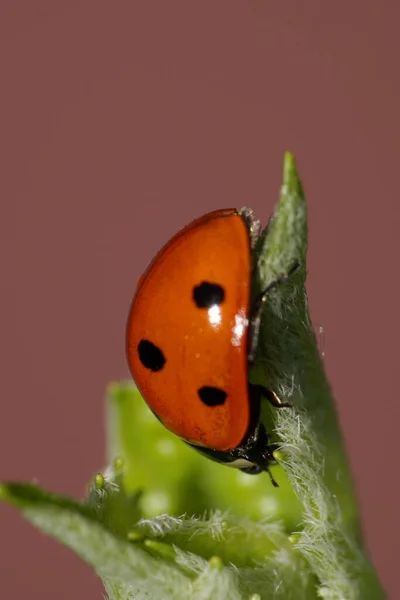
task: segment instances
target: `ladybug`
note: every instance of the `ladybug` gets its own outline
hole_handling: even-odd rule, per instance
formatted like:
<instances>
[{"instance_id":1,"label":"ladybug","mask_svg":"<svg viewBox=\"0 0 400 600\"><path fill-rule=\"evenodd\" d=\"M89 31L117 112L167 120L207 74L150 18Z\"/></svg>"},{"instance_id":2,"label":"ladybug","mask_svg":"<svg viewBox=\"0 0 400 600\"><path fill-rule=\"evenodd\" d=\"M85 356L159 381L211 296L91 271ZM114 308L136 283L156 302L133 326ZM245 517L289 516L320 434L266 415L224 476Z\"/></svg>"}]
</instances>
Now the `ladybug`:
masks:
<instances>
[{"instance_id":1,"label":"ladybug","mask_svg":"<svg viewBox=\"0 0 400 600\"><path fill-rule=\"evenodd\" d=\"M260 404L263 397L277 407L287 407L273 391L249 382L249 371L256 357L261 312L268 293L288 276L298 265L278 277L255 298L250 297L253 272L252 251L260 233L259 223L254 219L251 209L219 209L198 218L179 231L157 254L139 281L129 314L126 331L126 351L129 368L140 393L152 411L164 426L198 451L212 459L252 474L268 471L273 485L278 486L267 467L274 462L265 427L260 421Z\"/></svg>"}]
</instances>

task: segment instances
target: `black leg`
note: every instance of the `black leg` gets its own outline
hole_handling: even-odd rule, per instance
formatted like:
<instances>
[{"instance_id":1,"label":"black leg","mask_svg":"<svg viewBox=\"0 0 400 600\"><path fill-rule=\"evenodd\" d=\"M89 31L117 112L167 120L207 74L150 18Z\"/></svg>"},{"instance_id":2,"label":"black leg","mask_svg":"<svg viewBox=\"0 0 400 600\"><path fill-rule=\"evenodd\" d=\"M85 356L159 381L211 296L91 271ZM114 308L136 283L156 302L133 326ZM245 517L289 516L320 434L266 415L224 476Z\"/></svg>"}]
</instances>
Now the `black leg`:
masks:
<instances>
[{"instance_id":1,"label":"black leg","mask_svg":"<svg viewBox=\"0 0 400 600\"><path fill-rule=\"evenodd\" d=\"M292 408L292 404L288 402L282 402L277 394L271 390L265 387L261 386L260 385L262 394L270 403L270 404L277 408Z\"/></svg>"},{"instance_id":2,"label":"black leg","mask_svg":"<svg viewBox=\"0 0 400 600\"><path fill-rule=\"evenodd\" d=\"M266 468L265 470L268 474L270 478L272 485L276 488L278 488L280 486L274 478L269 468Z\"/></svg>"},{"instance_id":3,"label":"black leg","mask_svg":"<svg viewBox=\"0 0 400 600\"><path fill-rule=\"evenodd\" d=\"M300 264L298 261L295 261L288 271L285 273L281 273L271 282L268 285L258 296L255 301L255 305L254 310L257 311L266 299L270 291L271 291L281 284L287 279L299 268Z\"/></svg>"},{"instance_id":4,"label":"black leg","mask_svg":"<svg viewBox=\"0 0 400 600\"><path fill-rule=\"evenodd\" d=\"M257 296L253 304L251 312L252 312L251 322L249 351L248 354L248 363L250 367L254 364L257 352L260 327L261 321L261 317L265 302L270 291L271 291L281 284L299 268L300 264L297 260L292 266L287 273L281 273Z\"/></svg>"},{"instance_id":5,"label":"black leg","mask_svg":"<svg viewBox=\"0 0 400 600\"><path fill-rule=\"evenodd\" d=\"M244 468L240 470L246 474L250 474L254 475L259 474L264 471L265 472L267 472L270 478L272 485L277 488L279 487L279 484L277 483L268 467L254 466L255 467Z\"/></svg>"}]
</instances>

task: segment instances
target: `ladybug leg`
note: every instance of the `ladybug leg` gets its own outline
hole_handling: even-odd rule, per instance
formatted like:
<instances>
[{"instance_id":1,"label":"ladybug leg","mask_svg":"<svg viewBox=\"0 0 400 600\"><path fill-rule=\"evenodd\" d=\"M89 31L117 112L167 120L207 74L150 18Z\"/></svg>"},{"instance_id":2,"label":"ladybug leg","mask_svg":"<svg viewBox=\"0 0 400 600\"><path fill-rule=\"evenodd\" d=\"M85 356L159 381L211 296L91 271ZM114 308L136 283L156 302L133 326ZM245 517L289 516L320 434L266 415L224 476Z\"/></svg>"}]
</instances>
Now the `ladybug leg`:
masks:
<instances>
[{"instance_id":1,"label":"ladybug leg","mask_svg":"<svg viewBox=\"0 0 400 600\"><path fill-rule=\"evenodd\" d=\"M292 408L293 406L291 403L287 402L282 402L278 395L274 392L266 387L260 386L262 395L270 402L270 404L277 408Z\"/></svg>"},{"instance_id":2,"label":"ladybug leg","mask_svg":"<svg viewBox=\"0 0 400 600\"><path fill-rule=\"evenodd\" d=\"M241 456L253 463L251 466L241 468L241 471L253 475L263 472L267 472L274 487L279 487L279 485L274 478L269 468L269 465L276 462L273 456L273 447L269 443L268 434L263 424L260 424L259 426L247 443L245 447L239 450Z\"/></svg>"},{"instance_id":3,"label":"ladybug leg","mask_svg":"<svg viewBox=\"0 0 400 600\"><path fill-rule=\"evenodd\" d=\"M247 474L251 474L254 475L259 474L262 472L267 472L270 478L272 485L278 489L279 485L273 476L271 472L268 467L264 467L257 465L250 467L241 469L241 471Z\"/></svg>"},{"instance_id":4,"label":"ladybug leg","mask_svg":"<svg viewBox=\"0 0 400 600\"><path fill-rule=\"evenodd\" d=\"M258 346L259 335L260 329L262 312L269 293L274 289L281 284L299 268L300 264L297 260L286 273L281 273L271 282L268 285L255 299L252 308L252 314L250 332L250 340L248 356L248 361L249 367L253 366L255 362Z\"/></svg>"},{"instance_id":5,"label":"ladybug leg","mask_svg":"<svg viewBox=\"0 0 400 600\"><path fill-rule=\"evenodd\" d=\"M277 408L290 408L294 405L288 402L283 402L275 392L264 386L256 384L251 384L251 388L253 396L258 398L263 397L269 401L271 405Z\"/></svg>"},{"instance_id":6,"label":"ladybug leg","mask_svg":"<svg viewBox=\"0 0 400 600\"><path fill-rule=\"evenodd\" d=\"M249 474L256 475L263 472L267 472L274 487L280 487L269 470L269 465L276 462L272 454L273 446L269 445L268 435L264 427L261 423L257 429L244 446L228 451L219 451L209 448L196 446L188 442L184 442L188 445L204 456L214 461L230 466L238 468L243 472ZM247 462L248 466L243 465Z\"/></svg>"},{"instance_id":7,"label":"ladybug leg","mask_svg":"<svg viewBox=\"0 0 400 600\"><path fill-rule=\"evenodd\" d=\"M280 486L274 478L271 472L267 466L264 470L267 472L270 478L272 485L276 488L278 488Z\"/></svg>"}]
</instances>

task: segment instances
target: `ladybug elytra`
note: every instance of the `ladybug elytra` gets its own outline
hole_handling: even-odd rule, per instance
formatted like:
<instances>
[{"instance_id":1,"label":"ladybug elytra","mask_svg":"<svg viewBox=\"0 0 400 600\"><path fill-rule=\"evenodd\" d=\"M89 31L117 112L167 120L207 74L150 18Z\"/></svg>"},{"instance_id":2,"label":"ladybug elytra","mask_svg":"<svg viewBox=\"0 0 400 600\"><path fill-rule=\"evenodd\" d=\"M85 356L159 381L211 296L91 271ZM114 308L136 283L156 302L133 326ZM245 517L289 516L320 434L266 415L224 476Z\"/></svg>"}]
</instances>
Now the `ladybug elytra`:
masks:
<instances>
[{"instance_id":1,"label":"ladybug elytra","mask_svg":"<svg viewBox=\"0 0 400 600\"><path fill-rule=\"evenodd\" d=\"M273 391L249 382L249 371L256 358L259 326L262 309L269 291L289 275L298 265L278 277L255 299L251 299L252 263L252 250L259 235L259 227L249 209L222 209L204 215L180 230L157 254L139 281L129 314L126 333L126 350L130 370L140 393L152 411L165 427L209 458L252 474L267 471L276 486L268 467L273 460L265 427L260 421L260 404L263 397L277 407L286 407Z\"/></svg>"}]
</instances>

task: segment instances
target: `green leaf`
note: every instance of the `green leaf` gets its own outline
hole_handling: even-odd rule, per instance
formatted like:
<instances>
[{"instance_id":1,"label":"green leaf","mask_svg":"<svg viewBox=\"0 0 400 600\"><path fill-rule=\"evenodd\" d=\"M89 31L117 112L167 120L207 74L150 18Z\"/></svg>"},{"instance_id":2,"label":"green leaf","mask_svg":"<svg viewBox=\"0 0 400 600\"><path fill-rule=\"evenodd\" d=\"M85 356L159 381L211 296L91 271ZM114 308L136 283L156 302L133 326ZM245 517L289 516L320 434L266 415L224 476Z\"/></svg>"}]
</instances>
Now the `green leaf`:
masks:
<instances>
[{"instance_id":1,"label":"green leaf","mask_svg":"<svg viewBox=\"0 0 400 600\"><path fill-rule=\"evenodd\" d=\"M70 548L85 561L94 568L112 594L115 599L134 597L140 591L145 590L155 598L186 598L192 582L178 567L156 559L147 552L143 544L132 544L116 536L95 519L93 510L70 499L45 492L32 485L4 484L0 488L0 497L16 506L26 519L47 534L55 538Z\"/></svg>"},{"instance_id":2,"label":"green leaf","mask_svg":"<svg viewBox=\"0 0 400 600\"><path fill-rule=\"evenodd\" d=\"M363 600L384 598L384 594L371 564L363 548L356 499L343 444L334 402L311 324L305 288L307 231L306 203L293 156L286 153L281 196L258 257L258 288L263 289L280 273L286 273L297 260L301 267L271 293L265 305L262 322L259 359L252 375L252 380L270 387L285 401L292 402L293 409L267 410L266 419L272 422L283 456L281 462L287 473L291 484L303 508L302 524L297 546L321 582L319 596L336 600Z\"/></svg>"},{"instance_id":3,"label":"green leaf","mask_svg":"<svg viewBox=\"0 0 400 600\"><path fill-rule=\"evenodd\" d=\"M311 324L305 287L307 239L307 217L305 199L292 154L285 155L281 197L272 219L256 244L253 258L256 265L252 293L257 294L282 274L289 273L296 262L300 267L269 292L262 314L258 354L250 381L267 386L293 407L277 409L265 403L262 408L262 418L271 437L281 447L275 454L279 464L270 467L280 486L275 490L266 475L252 476L208 460L168 432L149 410L133 384L112 383L108 389L108 467L92 479L85 499L81 502L44 491L35 486L11 483L0 485L0 498L12 504L33 524L69 547L91 565L102 579L110 600L193 598L197 600L314 600L318 597L333 600L380 600L385 596L364 548L355 494L338 423L334 402Z\"/></svg>"},{"instance_id":4,"label":"green leaf","mask_svg":"<svg viewBox=\"0 0 400 600\"><path fill-rule=\"evenodd\" d=\"M140 520L134 524L133 535L122 536L99 521L93 495L90 504L81 504L75 500L43 491L35 486L9 483L0 486L0 498L7 501L20 510L24 517L45 533L62 542L93 567L102 580L111 599L116 600L135 598L173 599L178 598L245 598L257 592L262 599L270 598L269 589L276 589L276 600L310 600L316 597L313 592L314 586L308 569L277 524L257 524L227 515L215 514L208 519L162 517ZM104 502L105 491L101 487L98 502ZM282 578L285 570L290 577ZM230 566L234 559L239 565Z\"/></svg>"}]
</instances>

